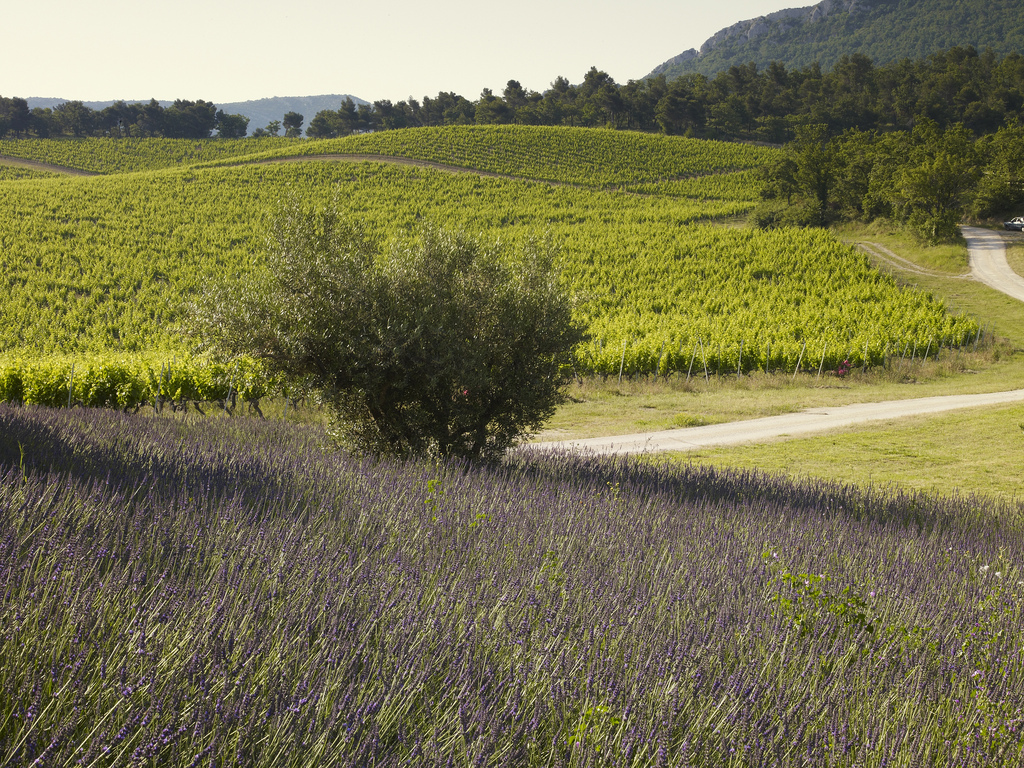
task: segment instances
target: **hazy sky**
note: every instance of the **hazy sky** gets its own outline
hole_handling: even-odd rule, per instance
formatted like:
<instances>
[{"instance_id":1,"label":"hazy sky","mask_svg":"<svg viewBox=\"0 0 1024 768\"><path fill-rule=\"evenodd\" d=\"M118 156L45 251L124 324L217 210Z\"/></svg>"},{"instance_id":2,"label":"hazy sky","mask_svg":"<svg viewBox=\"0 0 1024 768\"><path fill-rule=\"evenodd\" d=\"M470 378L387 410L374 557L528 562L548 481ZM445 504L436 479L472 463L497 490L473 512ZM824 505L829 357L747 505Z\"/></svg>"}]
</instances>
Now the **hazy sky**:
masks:
<instances>
[{"instance_id":1,"label":"hazy sky","mask_svg":"<svg viewBox=\"0 0 1024 768\"><path fill-rule=\"evenodd\" d=\"M478 0L364 0L360 2L313 0L161 0L29 0L3 4L4 35L0 48L0 95L99 100L198 99L224 103L269 97L348 93L367 100L418 98L449 90L475 100L485 86L499 93L509 79L518 79L525 88L544 91L559 74L578 84L592 65L604 70L620 83L641 78L663 61L701 43L724 26L779 9L813 4L814 0L575 0L522 0L500 4Z\"/></svg>"}]
</instances>

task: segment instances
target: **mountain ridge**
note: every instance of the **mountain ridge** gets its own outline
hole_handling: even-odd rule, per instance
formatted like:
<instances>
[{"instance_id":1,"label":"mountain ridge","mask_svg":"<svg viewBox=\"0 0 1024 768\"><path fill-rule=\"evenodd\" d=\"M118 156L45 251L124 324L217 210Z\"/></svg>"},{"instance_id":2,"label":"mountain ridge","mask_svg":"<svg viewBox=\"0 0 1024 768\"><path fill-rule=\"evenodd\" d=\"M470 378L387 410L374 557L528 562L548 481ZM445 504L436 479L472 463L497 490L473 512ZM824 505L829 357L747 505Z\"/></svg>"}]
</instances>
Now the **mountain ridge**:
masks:
<instances>
[{"instance_id":1,"label":"mountain ridge","mask_svg":"<svg viewBox=\"0 0 1024 768\"><path fill-rule=\"evenodd\" d=\"M977 50L991 49L995 54L1024 53L1024 21L1017 0L823 0L813 5L785 9L730 25L706 40L700 49L688 49L655 67L646 77L663 75L670 79L686 74L697 73L712 76L733 66L755 63L760 69L777 60L789 68L804 67L815 63L827 68L845 55L864 54L880 65L907 58L920 58L954 47L974 46Z\"/></svg>"}]
</instances>

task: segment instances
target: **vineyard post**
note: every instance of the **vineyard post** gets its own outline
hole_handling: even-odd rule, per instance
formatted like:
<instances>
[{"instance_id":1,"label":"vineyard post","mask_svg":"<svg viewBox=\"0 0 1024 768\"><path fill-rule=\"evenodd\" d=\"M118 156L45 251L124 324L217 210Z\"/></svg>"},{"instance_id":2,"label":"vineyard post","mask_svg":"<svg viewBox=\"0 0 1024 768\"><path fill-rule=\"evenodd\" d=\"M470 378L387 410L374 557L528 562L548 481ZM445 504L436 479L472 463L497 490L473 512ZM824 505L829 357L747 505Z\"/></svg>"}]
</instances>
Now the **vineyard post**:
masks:
<instances>
[{"instance_id":1,"label":"vineyard post","mask_svg":"<svg viewBox=\"0 0 1024 768\"><path fill-rule=\"evenodd\" d=\"M698 341L700 345L704 370L706 383L709 383L709 376L707 362L706 357L701 338L699 336Z\"/></svg>"},{"instance_id":2,"label":"vineyard post","mask_svg":"<svg viewBox=\"0 0 1024 768\"><path fill-rule=\"evenodd\" d=\"M75 363L72 362L70 373L69 384L68 401L67 405L68 409L71 409L73 388Z\"/></svg>"},{"instance_id":3,"label":"vineyard post","mask_svg":"<svg viewBox=\"0 0 1024 768\"><path fill-rule=\"evenodd\" d=\"M687 374L686 381L689 381L691 375L697 349L697 343L695 342L693 346L693 350Z\"/></svg>"},{"instance_id":4,"label":"vineyard post","mask_svg":"<svg viewBox=\"0 0 1024 768\"><path fill-rule=\"evenodd\" d=\"M916 356L917 343L916 340L915 340L910 363L914 363L913 362Z\"/></svg>"},{"instance_id":5,"label":"vineyard post","mask_svg":"<svg viewBox=\"0 0 1024 768\"><path fill-rule=\"evenodd\" d=\"M798 372L799 372L801 364L806 348L806 341L804 341L802 347L800 354L799 354L797 363L795 368L793 377L793 381L795 381Z\"/></svg>"},{"instance_id":6,"label":"vineyard post","mask_svg":"<svg viewBox=\"0 0 1024 768\"><path fill-rule=\"evenodd\" d=\"M974 342L973 348L973 352L977 352L977 348L981 333L981 328L980 325L977 331L976 336Z\"/></svg>"},{"instance_id":7,"label":"vineyard post","mask_svg":"<svg viewBox=\"0 0 1024 768\"><path fill-rule=\"evenodd\" d=\"M231 404L231 412L233 415L233 411L236 405L237 397L237 390L234 390L233 385L238 373L238 363L236 360L229 388L228 399Z\"/></svg>"},{"instance_id":8,"label":"vineyard post","mask_svg":"<svg viewBox=\"0 0 1024 768\"><path fill-rule=\"evenodd\" d=\"M626 350L627 341L624 339L622 355L620 363L620 369L618 378L618 382L619 386L621 386Z\"/></svg>"},{"instance_id":9,"label":"vineyard post","mask_svg":"<svg viewBox=\"0 0 1024 768\"><path fill-rule=\"evenodd\" d=\"M659 355L654 374L655 383L660 372L660 367L665 351L665 347L666 343L664 339L661 350Z\"/></svg>"},{"instance_id":10,"label":"vineyard post","mask_svg":"<svg viewBox=\"0 0 1024 768\"><path fill-rule=\"evenodd\" d=\"M819 368L816 379L817 377L819 380L823 369L824 361L828 346L828 343L826 342L823 348L823 351Z\"/></svg>"},{"instance_id":11,"label":"vineyard post","mask_svg":"<svg viewBox=\"0 0 1024 768\"><path fill-rule=\"evenodd\" d=\"M927 362L930 350L931 342L932 344L932 339L930 338L923 358L923 362Z\"/></svg>"},{"instance_id":12,"label":"vineyard post","mask_svg":"<svg viewBox=\"0 0 1024 768\"><path fill-rule=\"evenodd\" d=\"M739 379L741 375L742 365L742 355L744 343L744 340L741 340L739 350L737 372L737 378Z\"/></svg>"}]
</instances>

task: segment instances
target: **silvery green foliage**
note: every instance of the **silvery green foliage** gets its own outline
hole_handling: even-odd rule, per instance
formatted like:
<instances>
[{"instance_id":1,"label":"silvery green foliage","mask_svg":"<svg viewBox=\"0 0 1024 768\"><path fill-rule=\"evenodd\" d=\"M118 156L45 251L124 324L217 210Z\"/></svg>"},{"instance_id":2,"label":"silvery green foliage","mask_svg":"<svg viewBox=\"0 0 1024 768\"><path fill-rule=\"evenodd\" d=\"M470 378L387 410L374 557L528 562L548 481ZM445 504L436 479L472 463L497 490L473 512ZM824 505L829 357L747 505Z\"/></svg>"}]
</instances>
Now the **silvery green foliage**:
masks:
<instances>
[{"instance_id":1,"label":"silvery green foliage","mask_svg":"<svg viewBox=\"0 0 1024 768\"><path fill-rule=\"evenodd\" d=\"M197 310L199 333L216 347L232 354L244 353L265 361L272 370L314 387L337 414L339 434L348 445L375 455L436 455L495 459L527 433L538 429L563 399L566 362L582 334L573 319L572 305L560 281L551 244L531 242L516 250L483 243L460 234L424 227L416 240L382 247L332 210L308 210L286 205L267 253L266 269L251 279L211 295Z\"/></svg>"}]
</instances>

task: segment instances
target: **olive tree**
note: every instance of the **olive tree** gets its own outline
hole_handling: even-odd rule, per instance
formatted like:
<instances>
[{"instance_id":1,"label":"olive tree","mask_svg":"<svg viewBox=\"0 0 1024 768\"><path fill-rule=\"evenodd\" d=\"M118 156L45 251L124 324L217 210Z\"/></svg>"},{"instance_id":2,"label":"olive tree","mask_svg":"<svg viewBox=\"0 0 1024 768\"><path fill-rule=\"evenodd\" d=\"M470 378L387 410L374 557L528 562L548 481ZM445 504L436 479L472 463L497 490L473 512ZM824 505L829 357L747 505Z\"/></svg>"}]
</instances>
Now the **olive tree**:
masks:
<instances>
[{"instance_id":1,"label":"olive tree","mask_svg":"<svg viewBox=\"0 0 1024 768\"><path fill-rule=\"evenodd\" d=\"M210 292L194 308L194 328L210 345L223 353L252 355L265 361L273 372L311 384L334 412L341 437L352 447L375 455L435 455L495 459L526 434L538 429L562 400L569 353L582 337L556 266L556 255L549 243L531 242L514 249L426 226L415 238L385 248L332 210L309 210L293 205L281 215L266 253L265 265L246 280Z\"/></svg>"}]
</instances>

